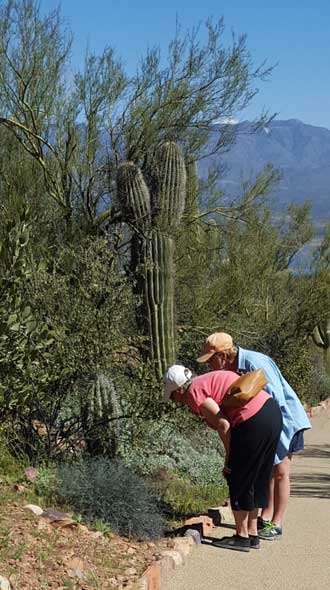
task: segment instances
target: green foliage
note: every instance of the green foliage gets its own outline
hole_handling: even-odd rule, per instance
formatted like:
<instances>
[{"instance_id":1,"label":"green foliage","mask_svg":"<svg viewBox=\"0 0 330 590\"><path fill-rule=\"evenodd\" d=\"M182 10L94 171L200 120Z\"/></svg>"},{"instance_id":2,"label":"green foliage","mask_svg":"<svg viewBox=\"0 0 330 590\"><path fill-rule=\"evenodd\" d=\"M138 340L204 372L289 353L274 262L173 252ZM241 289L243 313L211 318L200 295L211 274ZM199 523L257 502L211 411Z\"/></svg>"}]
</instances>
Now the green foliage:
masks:
<instances>
[{"instance_id":1,"label":"green foliage","mask_svg":"<svg viewBox=\"0 0 330 590\"><path fill-rule=\"evenodd\" d=\"M0 309L0 409L4 415L28 404L34 396L36 387L45 387L49 382L50 377L48 366L50 358L50 348L53 344L55 333L49 327L48 323L38 318L26 298L26 294L33 280L33 274L42 272L42 263L35 264L29 249L31 220L29 211L25 206L18 213L16 219L8 219L3 228L0 244L0 296L1 300Z\"/></svg>"},{"instance_id":2,"label":"green foliage","mask_svg":"<svg viewBox=\"0 0 330 590\"><path fill-rule=\"evenodd\" d=\"M32 294L40 315L47 314L51 322L64 336L57 351L68 368L76 375L93 375L98 371L105 369L115 360L116 355L127 345L133 332L131 288L122 272L117 267L107 239L86 237L76 244L61 248L49 269L39 279Z\"/></svg>"},{"instance_id":3,"label":"green foliage","mask_svg":"<svg viewBox=\"0 0 330 590\"><path fill-rule=\"evenodd\" d=\"M34 483L34 487L36 494L46 500L51 501L57 496L59 482L58 481L57 471L55 465L42 465L38 467L38 476Z\"/></svg>"},{"instance_id":4,"label":"green foliage","mask_svg":"<svg viewBox=\"0 0 330 590\"><path fill-rule=\"evenodd\" d=\"M128 536L135 536L139 538L154 537L161 535L162 531L162 521L154 498L141 478L136 475L120 463L115 463L105 458L97 458L60 466L59 470L60 484L60 494L64 499L72 504L74 508L91 520L101 520L110 526L112 530Z\"/></svg>"},{"instance_id":5,"label":"green foliage","mask_svg":"<svg viewBox=\"0 0 330 590\"><path fill-rule=\"evenodd\" d=\"M180 478L164 470L161 470L156 473L152 483L153 487L160 497L165 509L170 516L178 518L205 512L212 506L220 505L223 500L228 496L228 488L224 482L221 486L214 484L195 484L186 479Z\"/></svg>"},{"instance_id":6,"label":"green foliage","mask_svg":"<svg viewBox=\"0 0 330 590\"><path fill-rule=\"evenodd\" d=\"M301 400L309 406L316 405L323 400L330 396L330 379L324 368L322 360L322 356L318 351L314 349L311 342L298 341L285 349L285 355L276 359L283 373L288 381L297 393Z\"/></svg>"},{"instance_id":7,"label":"green foliage","mask_svg":"<svg viewBox=\"0 0 330 590\"><path fill-rule=\"evenodd\" d=\"M201 437L193 441L191 437L179 434L174 424L170 424L164 420L144 422L143 437L139 444L132 446L126 445L121 447L121 456L128 467L144 476L152 475L161 468L174 472L181 477L194 483L202 485L214 484L220 486L224 485L224 479L222 475L223 457L219 448L218 436L212 432L203 441Z\"/></svg>"}]
</instances>

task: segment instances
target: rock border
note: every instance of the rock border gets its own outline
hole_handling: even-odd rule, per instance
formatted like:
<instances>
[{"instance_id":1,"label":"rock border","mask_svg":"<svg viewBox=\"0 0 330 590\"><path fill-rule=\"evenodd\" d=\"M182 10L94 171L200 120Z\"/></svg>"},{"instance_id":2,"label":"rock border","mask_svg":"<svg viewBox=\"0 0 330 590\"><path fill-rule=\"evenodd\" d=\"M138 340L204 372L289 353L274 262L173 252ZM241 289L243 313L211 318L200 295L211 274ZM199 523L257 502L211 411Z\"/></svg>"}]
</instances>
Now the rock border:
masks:
<instances>
[{"instance_id":1,"label":"rock border","mask_svg":"<svg viewBox=\"0 0 330 590\"><path fill-rule=\"evenodd\" d=\"M231 508L227 505L209 509L208 515L202 515L188 519L180 529L182 536L173 538L173 548L163 551L158 560L147 568L135 585L136 590L160 590L162 578L167 577L175 568L184 564L192 550L200 545L203 536L207 536L212 528L222 523L233 523L233 518Z\"/></svg>"}]
</instances>

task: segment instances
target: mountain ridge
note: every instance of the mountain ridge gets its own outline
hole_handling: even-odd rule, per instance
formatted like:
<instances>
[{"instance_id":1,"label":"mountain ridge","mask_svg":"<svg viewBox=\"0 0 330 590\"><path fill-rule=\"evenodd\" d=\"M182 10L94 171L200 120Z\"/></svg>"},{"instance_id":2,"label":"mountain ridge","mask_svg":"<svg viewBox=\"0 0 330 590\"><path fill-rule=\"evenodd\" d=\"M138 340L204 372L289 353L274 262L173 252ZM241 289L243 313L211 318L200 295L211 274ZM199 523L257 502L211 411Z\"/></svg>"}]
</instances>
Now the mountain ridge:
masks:
<instances>
[{"instance_id":1,"label":"mountain ridge","mask_svg":"<svg viewBox=\"0 0 330 590\"><path fill-rule=\"evenodd\" d=\"M257 131L253 131L253 124L248 121L243 121L236 124L237 138L235 142L227 153L211 156L202 163L200 169L202 177L206 174L208 168L212 165L220 163L223 170L218 185L231 197L240 193L244 181L253 179L256 175L266 164L272 163L281 175L281 179L270 195L270 205L276 209L282 208L292 202L299 204L306 200L311 201L313 219L318 223L324 223L325 218L329 216L330 192L330 130L325 127L319 127L303 122L298 119L291 119L285 120L275 119L267 125ZM211 135L209 144L211 147L219 128L218 124Z\"/></svg>"}]
</instances>

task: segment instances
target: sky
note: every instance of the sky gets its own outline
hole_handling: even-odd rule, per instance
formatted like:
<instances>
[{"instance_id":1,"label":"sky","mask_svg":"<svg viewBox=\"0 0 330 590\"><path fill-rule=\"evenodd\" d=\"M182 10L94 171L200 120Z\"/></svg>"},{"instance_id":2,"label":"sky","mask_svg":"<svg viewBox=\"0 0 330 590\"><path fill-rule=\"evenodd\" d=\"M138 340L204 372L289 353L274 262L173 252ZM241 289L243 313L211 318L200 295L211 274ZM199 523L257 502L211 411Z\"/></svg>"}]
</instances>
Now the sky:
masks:
<instances>
[{"instance_id":1,"label":"sky","mask_svg":"<svg viewBox=\"0 0 330 590\"><path fill-rule=\"evenodd\" d=\"M59 0L40 0L41 11L47 12L60 4L62 16L73 34L73 65L78 68L82 66L87 45L94 53L102 53L105 46L115 47L117 55L121 57L129 72L133 72L141 56L148 47L158 46L165 50L174 33L177 18L184 29L190 29L212 16L216 19L223 15L229 41L231 31L247 34L247 47L256 66L266 59L269 65L276 65L269 80L260 85L258 94L246 112L238 114L239 120L256 118L264 108L271 114L276 113L278 119L299 119L306 123L330 129L330 0L324 0L198 0L167 0L163 2L156 0Z\"/></svg>"}]
</instances>

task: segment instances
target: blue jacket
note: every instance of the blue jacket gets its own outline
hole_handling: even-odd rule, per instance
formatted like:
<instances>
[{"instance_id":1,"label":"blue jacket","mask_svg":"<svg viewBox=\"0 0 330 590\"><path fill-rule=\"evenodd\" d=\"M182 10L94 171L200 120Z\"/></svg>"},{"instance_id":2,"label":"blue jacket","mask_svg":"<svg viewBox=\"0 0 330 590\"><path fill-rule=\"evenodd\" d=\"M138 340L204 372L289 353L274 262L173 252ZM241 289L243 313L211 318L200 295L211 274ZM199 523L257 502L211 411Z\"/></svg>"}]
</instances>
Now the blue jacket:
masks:
<instances>
[{"instance_id":1,"label":"blue jacket","mask_svg":"<svg viewBox=\"0 0 330 590\"><path fill-rule=\"evenodd\" d=\"M248 350L238 347L238 364L237 371L244 373L260 368L264 371L265 375L268 380L268 384L264 388L278 403L281 409L283 420L283 428L275 457L274 463L277 464L281 462L288 453L291 441L295 433L303 429L307 429L311 428L311 424L301 403L298 397L294 391L284 378L274 361L268 356L258 352Z\"/></svg>"}]
</instances>

